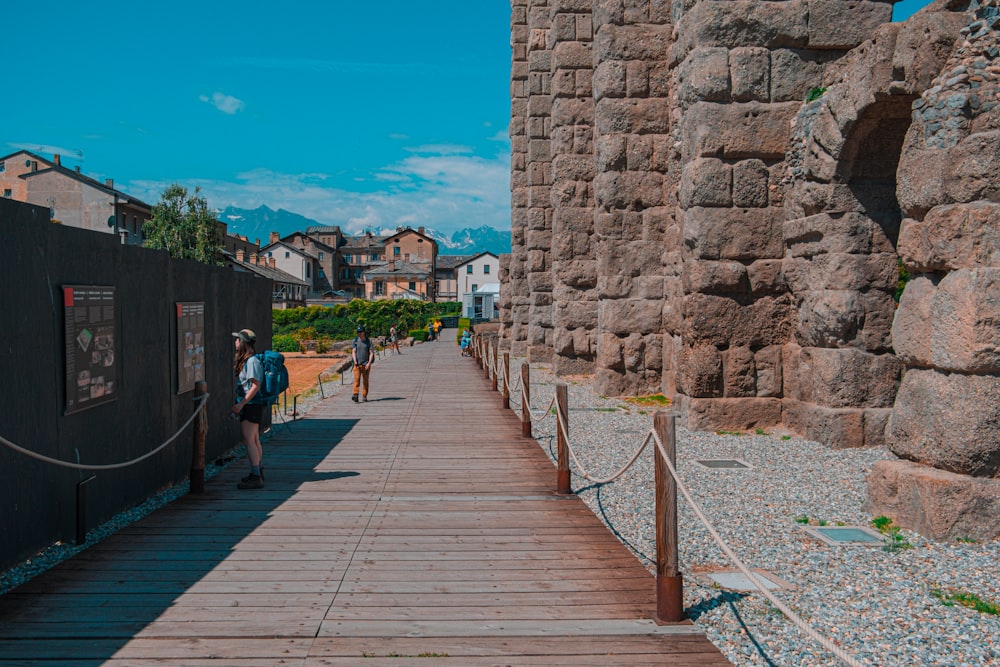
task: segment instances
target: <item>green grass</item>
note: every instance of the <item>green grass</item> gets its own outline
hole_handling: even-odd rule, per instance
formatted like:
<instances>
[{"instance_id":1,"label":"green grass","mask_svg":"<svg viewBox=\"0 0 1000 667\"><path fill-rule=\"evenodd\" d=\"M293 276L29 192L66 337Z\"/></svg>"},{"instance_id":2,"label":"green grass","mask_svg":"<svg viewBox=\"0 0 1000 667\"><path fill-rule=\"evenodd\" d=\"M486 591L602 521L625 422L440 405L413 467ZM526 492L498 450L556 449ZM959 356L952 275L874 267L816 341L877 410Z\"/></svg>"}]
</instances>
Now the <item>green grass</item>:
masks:
<instances>
[{"instance_id":1,"label":"green grass","mask_svg":"<svg viewBox=\"0 0 1000 667\"><path fill-rule=\"evenodd\" d=\"M953 606L957 605L972 609L976 612L991 615L1000 615L1000 605L984 600L976 594L964 591L953 590L947 591L937 588L931 589L931 595L940 600L944 606Z\"/></svg>"},{"instance_id":2,"label":"green grass","mask_svg":"<svg viewBox=\"0 0 1000 667\"><path fill-rule=\"evenodd\" d=\"M735 431L730 431L720 430L715 432L718 435L729 435L738 436L745 435L741 432Z\"/></svg>"},{"instance_id":3,"label":"green grass","mask_svg":"<svg viewBox=\"0 0 1000 667\"><path fill-rule=\"evenodd\" d=\"M913 544L909 542L902 533L900 528L894 524L892 519L883 515L873 518L871 525L877 530L885 536L884 540L883 549L888 552L896 552L913 548Z\"/></svg>"},{"instance_id":4,"label":"green grass","mask_svg":"<svg viewBox=\"0 0 1000 667\"><path fill-rule=\"evenodd\" d=\"M789 435L783 435L782 437L781 435L781 440L786 441L791 439L793 437Z\"/></svg>"},{"instance_id":5,"label":"green grass","mask_svg":"<svg viewBox=\"0 0 1000 667\"><path fill-rule=\"evenodd\" d=\"M794 518L795 523L806 525L810 523L810 518L806 515L800 515Z\"/></svg>"},{"instance_id":6,"label":"green grass","mask_svg":"<svg viewBox=\"0 0 1000 667\"><path fill-rule=\"evenodd\" d=\"M644 407L665 407L671 405L672 403L671 399L661 394L653 394L649 395L630 397L623 399L628 403Z\"/></svg>"}]
</instances>

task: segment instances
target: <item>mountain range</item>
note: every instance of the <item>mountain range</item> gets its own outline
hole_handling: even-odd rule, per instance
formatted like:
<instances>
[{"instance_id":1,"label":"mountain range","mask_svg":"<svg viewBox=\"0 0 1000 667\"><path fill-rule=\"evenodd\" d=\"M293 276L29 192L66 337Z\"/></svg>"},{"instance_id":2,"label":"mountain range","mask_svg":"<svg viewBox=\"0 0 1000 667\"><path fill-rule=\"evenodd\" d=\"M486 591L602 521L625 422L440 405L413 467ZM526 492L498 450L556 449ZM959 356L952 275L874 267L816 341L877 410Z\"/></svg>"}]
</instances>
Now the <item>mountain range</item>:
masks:
<instances>
[{"instance_id":1,"label":"mountain range","mask_svg":"<svg viewBox=\"0 0 1000 667\"><path fill-rule=\"evenodd\" d=\"M258 240L265 246L272 232L277 232L281 238L297 231L305 232L309 227L326 225L304 216L282 209L275 210L263 205L255 209L246 209L230 206L217 212L218 219L227 224L228 234L238 234L252 241ZM461 229L448 236L429 228L424 228L424 234L438 242L439 255L470 255L486 251L498 255L511 252L511 235L509 231L504 231L488 226ZM377 236L390 236L398 229L363 225L356 228L341 226L344 235L358 235L370 232Z\"/></svg>"}]
</instances>

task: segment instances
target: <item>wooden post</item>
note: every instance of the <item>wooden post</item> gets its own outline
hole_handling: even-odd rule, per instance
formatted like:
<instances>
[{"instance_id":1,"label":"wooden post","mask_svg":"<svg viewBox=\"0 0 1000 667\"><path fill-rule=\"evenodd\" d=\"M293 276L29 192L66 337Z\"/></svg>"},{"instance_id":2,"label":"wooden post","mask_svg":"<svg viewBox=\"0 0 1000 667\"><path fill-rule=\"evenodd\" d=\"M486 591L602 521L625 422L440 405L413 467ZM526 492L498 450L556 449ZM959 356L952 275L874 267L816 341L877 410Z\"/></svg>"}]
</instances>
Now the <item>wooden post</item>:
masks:
<instances>
[{"instance_id":1,"label":"wooden post","mask_svg":"<svg viewBox=\"0 0 1000 667\"><path fill-rule=\"evenodd\" d=\"M482 366L484 370L484 378L489 380L490 376L490 346L489 341L485 338L483 338L482 345Z\"/></svg>"},{"instance_id":2,"label":"wooden post","mask_svg":"<svg viewBox=\"0 0 1000 667\"><path fill-rule=\"evenodd\" d=\"M498 356L497 342L495 338L490 347L491 354L490 355L491 361L490 365L492 373L492 389L495 393L498 388L498 380L499 372L497 368Z\"/></svg>"},{"instance_id":3,"label":"wooden post","mask_svg":"<svg viewBox=\"0 0 1000 667\"><path fill-rule=\"evenodd\" d=\"M510 409L510 384L509 380L510 358L510 352L503 352L503 409Z\"/></svg>"},{"instance_id":4,"label":"wooden post","mask_svg":"<svg viewBox=\"0 0 1000 667\"><path fill-rule=\"evenodd\" d=\"M655 622L659 625L684 621L683 600L683 582L678 563L677 486L658 448L655 448L656 548L656 576L657 608ZM676 468L676 431L675 416L665 411L657 411L654 415L654 428L672 465Z\"/></svg>"},{"instance_id":5,"label":"wooden post","mask_svg":"<svg viewBox=\"0 0 1000 667\"><path fill-rule=\"evenodd\" d=\"M200 406L194 422L192 457L190 473L190 493L204 493L205 455L206 437L208 428L207 411L207 401ZM207 392L207 384L204 380L196 382L193 399L195 402L200 401Z\"/></svg>"},{"instance_id":6,"label":"wooden post","mask_svg":"<svg viewBox=\"0 0 1000 667\"><path fill-rule=\"evenodd\" d=\"M557 408L557 493L566 495L572 493L571 486L571 474L569 464L568 423L568 392L567 385L559 382L555 387L555 401ZM559 414L566 416L566 425L559 418Z\"/></svg>"},{"instance_id":7,"label":"wooden post","mask_svg":"<svg viewBox=\"0 0 1000 667\"><path fill-rule=\"evenodd\" d=\"M527 361L521 365L521 403L522 413L521 417L522 425L522 437L532 438L532 431L530 405L530 374L529 365Z\"/></svg>"}]
</instances>

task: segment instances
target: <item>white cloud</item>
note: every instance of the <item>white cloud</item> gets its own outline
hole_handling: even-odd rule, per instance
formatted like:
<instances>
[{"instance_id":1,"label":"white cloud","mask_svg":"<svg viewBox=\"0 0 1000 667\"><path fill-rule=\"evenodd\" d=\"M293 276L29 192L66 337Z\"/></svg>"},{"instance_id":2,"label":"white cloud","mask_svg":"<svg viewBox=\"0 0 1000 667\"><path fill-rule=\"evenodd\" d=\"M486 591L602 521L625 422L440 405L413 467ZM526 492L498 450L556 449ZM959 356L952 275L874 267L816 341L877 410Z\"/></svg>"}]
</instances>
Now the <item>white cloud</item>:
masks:
<instances>
[{"instance_id":1,"label":"white cloud","mask_svg":"<svg viewBox=\"0 0 1000 667\"><path fill-rule=\"evenodd\" d=\"M199 96L199 100L203 102L212 104L215 108L224 113L231 115L243 110L245 103L241 100L235 97L219 92L214 92L211 97L204 95Z\"/></svg>"},{"instance_id":2,"label":"white cloud","mask_svg":"<svg viewBox=\"0 0 1000 667\"><path fill-rule=\"evenodd\" d=\"M179 180L180 184L191 189L198 185L211 206L221 208L231 205L250 209L265 205L273 209L282 208L328 224L354 229L366 226L394 227L403 225L422 226L447 234L463 228L487 225L504 230L510 229L509 153L502 153L491 159L461 154L411 155L364 181L365 191L334 187L328 175L312 173L295 174L281 173L261 168L237 174L233 181ZM124 191L155 204L168 183L133 182L126 185Z\"/></svg>"}]
</instances>

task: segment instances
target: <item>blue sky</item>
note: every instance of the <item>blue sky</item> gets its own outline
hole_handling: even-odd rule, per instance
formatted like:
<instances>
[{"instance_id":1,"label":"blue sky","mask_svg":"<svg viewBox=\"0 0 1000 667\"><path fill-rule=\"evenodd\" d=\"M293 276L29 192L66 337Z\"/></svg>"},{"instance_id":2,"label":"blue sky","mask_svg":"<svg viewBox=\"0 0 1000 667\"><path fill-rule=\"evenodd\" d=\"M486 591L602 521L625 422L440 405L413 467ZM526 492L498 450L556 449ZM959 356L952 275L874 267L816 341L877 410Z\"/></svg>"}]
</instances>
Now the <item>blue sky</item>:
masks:
<instances>
[{"instance_id":1,"label":"blue sky","mask_svg":"<svg viewBox=\"0 0 1000 667\"><path fill-rule=\"evenodd\" d=\"M382 0L376 3L341 0L272 2L216 0L139 3L110 0L99 4L14 2L4 11L5 47L16 65L5 69L5 90L18 92L0 106L0 155L24 148L44 154L61 153L64 163L98 179L113 178L117 187L152 204L169 183L200 188L211 206L278 207L354 231L367 226L423 225L446 233L483 224L509 230L509 15L509 0ZM904 0L896 5L897 20L924 6L929 0Z\"/></svg>"}]
</instances>

